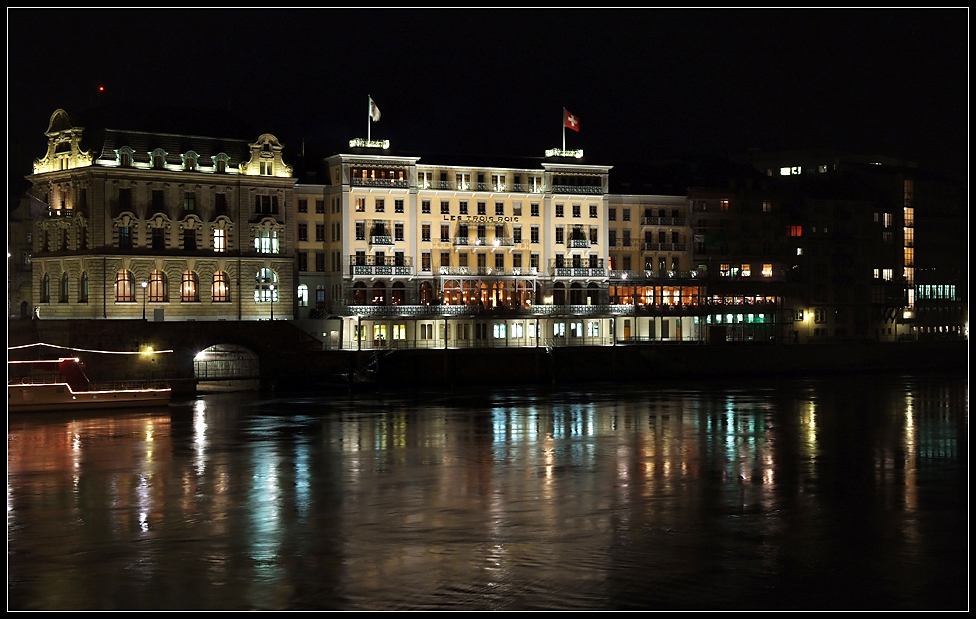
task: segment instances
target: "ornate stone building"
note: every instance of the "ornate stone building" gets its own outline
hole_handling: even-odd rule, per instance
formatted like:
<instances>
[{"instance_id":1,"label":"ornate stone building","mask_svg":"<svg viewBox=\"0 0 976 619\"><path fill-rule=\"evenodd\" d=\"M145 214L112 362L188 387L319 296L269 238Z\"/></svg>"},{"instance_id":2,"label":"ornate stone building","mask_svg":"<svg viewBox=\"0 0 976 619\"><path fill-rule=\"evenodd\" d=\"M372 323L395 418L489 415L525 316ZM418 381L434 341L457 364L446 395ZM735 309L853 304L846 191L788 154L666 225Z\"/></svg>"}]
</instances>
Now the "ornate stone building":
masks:
<instances>
[{"instance_id":1,"label":"ornate stone building","mask_svg":"<svg viewBox=\"0 0 976 619\"><path fill-rule=\"evenodd\" d=\"M52 114L47 131L47 153L33 163L32 202L47 211L35 224L32 240L33 296L36 316L41 319L257 320L293 317L294 265L292 210L295 179L282 158L282 146L274 135L263 134L253 141L101 127L90 129L72 125L66 112L59 109Z\"/></svg>"}]
</instances>

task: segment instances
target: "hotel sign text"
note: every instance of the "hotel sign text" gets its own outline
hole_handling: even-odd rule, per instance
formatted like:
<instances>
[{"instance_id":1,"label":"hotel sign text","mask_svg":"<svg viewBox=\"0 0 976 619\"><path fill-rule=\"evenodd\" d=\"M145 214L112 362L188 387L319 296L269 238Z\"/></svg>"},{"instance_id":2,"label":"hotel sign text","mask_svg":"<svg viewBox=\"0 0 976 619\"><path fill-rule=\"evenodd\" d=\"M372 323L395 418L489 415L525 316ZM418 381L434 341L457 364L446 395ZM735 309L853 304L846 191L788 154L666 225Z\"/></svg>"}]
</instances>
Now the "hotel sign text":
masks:
<instances>
[{"instance_id":1,"label":"hotel sign text","mask_svg":"<svg viewBox=\"0 0 976 619\"><path fill-rule=\"evenodd\" d=\"M497 216L475 215L449 215L451 216L445 215L442 220L447 221L475 222L496 223L518 223L520 217L514 216Z\"/></svg>"}]
</instances>

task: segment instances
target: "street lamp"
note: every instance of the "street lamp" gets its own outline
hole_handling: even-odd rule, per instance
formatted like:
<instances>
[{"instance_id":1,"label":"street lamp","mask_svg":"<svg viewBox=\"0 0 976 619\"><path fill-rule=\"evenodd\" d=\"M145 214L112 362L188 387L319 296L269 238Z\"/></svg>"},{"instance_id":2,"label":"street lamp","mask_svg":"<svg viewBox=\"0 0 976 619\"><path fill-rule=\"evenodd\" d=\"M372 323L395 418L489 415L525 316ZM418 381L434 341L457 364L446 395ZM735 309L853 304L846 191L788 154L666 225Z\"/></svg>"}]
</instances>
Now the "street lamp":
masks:
<instances>
[{"instance_id":1,"label":"street lamp","mask_svg":"<svg viewBox=\"0 0 976 619\"><path fill-rule=\"evenodd\" d=\"M146 309L147 293L147 289L148 283L145 281L141 281L141 286L144 292L143 297L143 307L142 318L145 322L146 318Z\"/></svg>"},{"instance_id":2,"label":"street lamp","mask_svg":"<svg viewBox=\"0 0 976 619\"><path fill-rule=\"evenodd\" d=\"M273 315L273 310L274 296L275 286L272 284L270 287L270 300L271 304L270 315L270 319L272 322L274 318Z\"/></svg>"}]
</instances>

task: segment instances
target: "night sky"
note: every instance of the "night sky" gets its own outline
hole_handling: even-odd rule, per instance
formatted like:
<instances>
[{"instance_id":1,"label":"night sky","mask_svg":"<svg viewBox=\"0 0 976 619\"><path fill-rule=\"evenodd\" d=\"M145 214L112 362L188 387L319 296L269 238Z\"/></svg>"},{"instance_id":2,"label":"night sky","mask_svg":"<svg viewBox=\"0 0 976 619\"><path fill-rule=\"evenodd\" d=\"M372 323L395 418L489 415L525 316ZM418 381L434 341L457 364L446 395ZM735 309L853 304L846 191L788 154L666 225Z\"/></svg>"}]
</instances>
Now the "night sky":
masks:
<instances>
[{"instance_id":1,"label":"night sky","mask_svg":"<svg viewBox=\"0 0 976 619\"><path fill-rule=\"evenodd\" d=\"M581 118L581 133L567 132L567 148L585 148L589 164L699 156L733 156L755 148L769 150L828 148L902 156L961 180L968 175L968 10L724 11L494 10L490 11L8 10L8 130L12 160L27 175L32 158L43 155L46 123L54 109L78 110L102 100L229 109L293 147L303 140L333 153L352 137L365 137L368 94L383 112L372 137L392 139L394 150L425 155L423 161L449 163L451 154L541 156L546 148L561 147L563 106Z\"/></svg>"}]
</instances>

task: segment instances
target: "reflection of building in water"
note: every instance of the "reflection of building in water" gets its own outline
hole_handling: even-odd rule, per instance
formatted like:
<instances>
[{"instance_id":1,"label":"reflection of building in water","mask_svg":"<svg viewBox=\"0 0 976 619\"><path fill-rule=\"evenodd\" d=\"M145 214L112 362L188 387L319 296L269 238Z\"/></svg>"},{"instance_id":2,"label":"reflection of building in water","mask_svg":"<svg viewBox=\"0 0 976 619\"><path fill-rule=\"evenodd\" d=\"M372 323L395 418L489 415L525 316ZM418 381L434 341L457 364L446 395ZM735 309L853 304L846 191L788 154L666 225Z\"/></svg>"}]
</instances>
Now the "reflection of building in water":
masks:
<instances>
[{"instance_id":1,"label":"reflection of building in water","mask_svg":"<svg viewBox=\"0 0 976 619\"><path fill-rule=\"evenodd\" d=\"M26 416L23 421L8 424L8 474L17 477L17 491L8 503L8 521L17 520L20 494L44 496L50 493L71 496L79 519L87 525L118 531L145 530L162 519L161 507L167 496L166 484L157 482L171 466L172 452L169 415L131 416L115 411L111 417L88 417L60 422L57 413L47 413L43 423L37 423L37 416ZM83 483L83 479L101 478L108 475L113 481L103 486ZM119 437L133 445L131 449L119 449ZM101 503L108 500L114 509L103 509ZM37 474L54 471L64 474Z\"/></svg>"}]
</instances>

